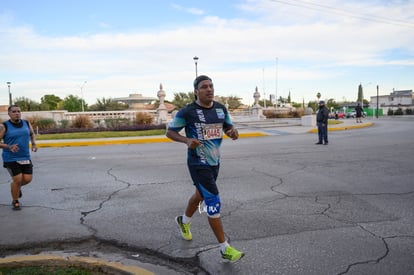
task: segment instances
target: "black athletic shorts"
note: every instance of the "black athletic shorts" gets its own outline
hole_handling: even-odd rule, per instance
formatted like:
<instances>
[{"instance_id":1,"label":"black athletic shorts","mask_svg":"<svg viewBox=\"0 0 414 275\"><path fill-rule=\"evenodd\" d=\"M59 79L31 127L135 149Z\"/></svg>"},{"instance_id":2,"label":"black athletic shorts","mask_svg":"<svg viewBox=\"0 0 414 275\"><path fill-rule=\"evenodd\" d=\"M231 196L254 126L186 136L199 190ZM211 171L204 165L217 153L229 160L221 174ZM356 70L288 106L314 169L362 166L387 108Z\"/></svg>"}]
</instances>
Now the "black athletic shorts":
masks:
<instances>
[{"instance_id":1,"label":"black athletic shorts","mask_svg":"<svg viewBox=\"0 0 414 275\"><path fill-rule=\"evenodd\" d=\"M207 194L204 194L205 190L214 195L218 195L219 193L216 183L217 178L219 173L219 165L217 166L190 165L188 164L189 171L194 184L196 186L203 198L205 198ZM201 190L198 185L202 186L204 190Z\"/></svg>"},{"instance_id":2,"label":"black athletic shorts","mask_svg":"<svg viewBox=\"0 0 414 275\"><path fill-rule=\"evenodd\" d=\"M7 169L9 173L12 177L17 175L20 174L33 174L33 165L31 161L27 164L20 164L17 162L4 162L3 167Z\"/></svg>"}]
</instances>

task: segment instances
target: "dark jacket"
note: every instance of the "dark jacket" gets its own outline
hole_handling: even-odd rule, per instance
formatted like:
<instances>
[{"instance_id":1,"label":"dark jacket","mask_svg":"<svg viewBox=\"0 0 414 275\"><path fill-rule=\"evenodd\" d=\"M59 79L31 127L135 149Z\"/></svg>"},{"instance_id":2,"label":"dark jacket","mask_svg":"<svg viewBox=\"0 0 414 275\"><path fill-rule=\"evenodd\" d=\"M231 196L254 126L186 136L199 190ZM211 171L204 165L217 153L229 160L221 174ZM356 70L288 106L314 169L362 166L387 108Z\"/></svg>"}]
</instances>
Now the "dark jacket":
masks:
<instances>
[{"instance_id":1,"label":"dark jacket","mask_svg":"<svg viewBox=\"0 0 414 275\"><path fill-rule=\"evenodd\" d=\"M329 123L328 122L329 110L324 106L320 106L318 111L317 114L317 118L316 116L317 122L321 122L325 124Z\"/></svg>"},{"instance_id":2,"label":"dark jacket","mask_svg":"<svg viewBox=\"0 0 414 275\"><path fill-rule=\"evenodd\" d=\"M362 117L363 108L359 105L355 108L356 113L356 117Z\"/></svg>"}]
</instances>

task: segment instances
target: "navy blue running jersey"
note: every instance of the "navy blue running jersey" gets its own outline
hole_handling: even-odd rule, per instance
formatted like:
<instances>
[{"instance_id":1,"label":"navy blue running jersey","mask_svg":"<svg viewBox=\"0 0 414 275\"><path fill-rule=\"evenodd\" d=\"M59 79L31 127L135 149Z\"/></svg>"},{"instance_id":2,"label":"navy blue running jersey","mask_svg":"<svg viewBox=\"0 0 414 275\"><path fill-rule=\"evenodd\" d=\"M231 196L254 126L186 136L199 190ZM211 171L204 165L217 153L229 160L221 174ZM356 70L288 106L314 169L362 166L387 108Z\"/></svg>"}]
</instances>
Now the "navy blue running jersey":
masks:
<instances>
[{"instance_id":1,"label":"navy blue running jersey","mask_svg":"<svg viewBox=\"0 0 414 275\"><path fill-rule=\"evenodd\" d=\"M178 132L185 128L185 133L187 138L191 138L198 139L201 143L201 145L194 149L188 148L187 156L189 165L218 165L220 162L220 153L219 149L222 141L224 130L229 128L233 125L227 110L223 104L214 101L212 108L204 108L193 102L180 110L169 124L169 129Z\"/></svg>"}]
</instances>

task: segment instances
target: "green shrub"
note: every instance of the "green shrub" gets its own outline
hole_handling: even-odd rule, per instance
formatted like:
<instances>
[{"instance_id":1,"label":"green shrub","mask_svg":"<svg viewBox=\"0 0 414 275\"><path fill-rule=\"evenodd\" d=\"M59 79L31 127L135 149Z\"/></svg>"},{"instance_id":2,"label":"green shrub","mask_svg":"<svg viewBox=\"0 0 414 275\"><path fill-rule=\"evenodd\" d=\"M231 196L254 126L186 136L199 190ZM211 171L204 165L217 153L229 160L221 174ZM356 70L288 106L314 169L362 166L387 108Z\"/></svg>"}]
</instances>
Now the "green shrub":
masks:
<instances>
[{"instance_id":1,"label":"green shrub","mask_svg":"<svg viewBox=\"0 0 414 275\"><path fill-rule=\"evenodd\" d=\"M398 108L394 113L394 115L403 115L403 112L401 108Z\"/></svg>"},{"instance_id":2,"label":"green shrub","mask_svg":"<svg viewBox=\"0 0 414 275\"><path fill-rule=\"evenodd\" d=\"M131 125L131 121L129 119L125 118L111 118L109 119L105 119L105 126L108 128L117 128L126 126L130 126Z\"/></svg>"},{"instance_id":3,"label":"green shrub","mask_svg":"<svg viewBox=\"0 0 414 275\"><path fill-rule=\"evenodd\" d=\"M56 123L53 119L47 118L45 119L41 119L36 122L36 126L34 126L40 130L51 129L56 127Z\"/></svg>"},{"instance_id":4,"label":"green shrub","mask_svg":"<svg viewBox=\"0 0 414 275\"><path fill-rule=\"evenodd\" d=\"M406 115L412 115L413 114L413 110L409 108L408 107L405 111Z\"/></svg>"},{"instance_id":5,"label":"green shrub","mask_svg":"<svg viewBox=\"0 0 414 275\"><path fill-rule=\"evenodd\" d=\"M387 115L391 116L394 115L394 111L392 109L388 109Z\"/></svg>"},{"instance_id":6,"label":"green shrub","mask_svg":"<svg viewBox=\"0 0 414 275\"><path fill-rule=\"evenodd\" d=\"M77 115L73 121L71 126L74 128L93 128L93 124L89 116L85 115Z\"/></svg>"},{"instance_id":7,"label":"green shrub","mask_svg":"<svg viewBox=\"0 0 414 275\"><path fill-rule=\"evenodd\" d=\"M70 122L69 120L61 120L60 123L60 128L66 129L69 128Z\"/></svg>"}]
</instances>

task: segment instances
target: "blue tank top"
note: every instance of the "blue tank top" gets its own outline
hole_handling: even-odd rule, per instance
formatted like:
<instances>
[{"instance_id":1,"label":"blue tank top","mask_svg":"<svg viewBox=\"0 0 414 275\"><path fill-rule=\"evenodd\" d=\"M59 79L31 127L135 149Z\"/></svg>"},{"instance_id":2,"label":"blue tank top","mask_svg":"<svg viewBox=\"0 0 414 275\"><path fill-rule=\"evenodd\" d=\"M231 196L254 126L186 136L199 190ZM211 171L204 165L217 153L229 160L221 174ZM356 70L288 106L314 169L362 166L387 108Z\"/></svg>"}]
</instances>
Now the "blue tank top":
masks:
<instances>
[{"instance_id":1,"label":"blue tank top","mask_svg":"<svg viewBox=\"0 0 414 275\"><path fill-rule=\"evenodd\" d=\"M12 123L11 124L10 120L3 122L6 127L6 132L3 138L4 143L10 145L14 144L18 144L19 151L14 153L7 149L3 149L2 157L4 162L11 162L25 160L30 160L30 152L29 148L30 134L30 129L27 121L23 120L17 125Z\"/></svg>"},{"instance_id":2,"label":"blue tank top","mask_svg":"<svg viewBox=\"0 0 414 275\"><path fill-rule=\"evenodd\" d=\"M169 124L169 129L178 132L185 128L186 137L198 139L202 144L195 149L188 149L187 159L189 165L209 165L214 166L220 163L220 148L223 136L223 128L227 128L232 126L231 119L225 106L215 101L211 108L204 108L193 102L180 110Z\"/></svg>"}]
</instances>

